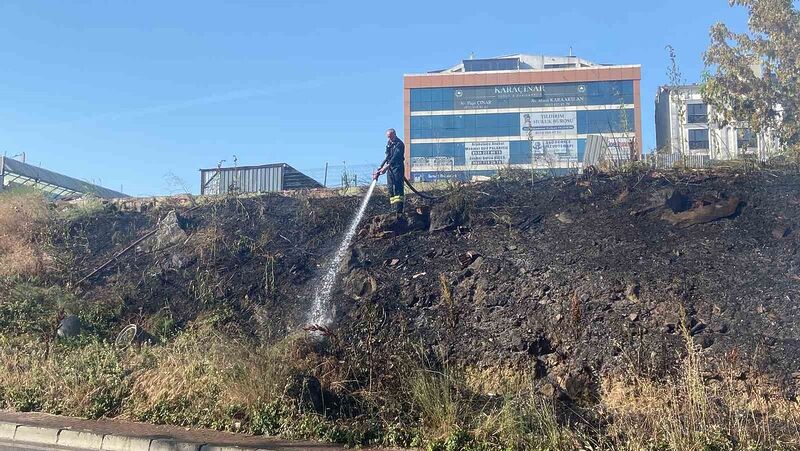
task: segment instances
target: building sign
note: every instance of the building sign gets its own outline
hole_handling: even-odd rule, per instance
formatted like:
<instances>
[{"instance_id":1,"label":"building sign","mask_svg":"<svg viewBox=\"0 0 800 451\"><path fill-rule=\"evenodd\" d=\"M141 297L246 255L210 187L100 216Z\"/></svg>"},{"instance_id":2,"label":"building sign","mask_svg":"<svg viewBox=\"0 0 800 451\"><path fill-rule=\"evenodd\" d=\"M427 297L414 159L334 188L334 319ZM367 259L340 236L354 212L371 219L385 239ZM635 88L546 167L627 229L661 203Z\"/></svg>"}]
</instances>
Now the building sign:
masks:
<instances>
[{"instance_id":1,"label":"building sign","mask_svg":"<svg viewBox=\"0 0 800 451\"><path fill-rule=\"evenodd\" d=\"M412 168L452 168L454 165L454 157L436 156L434 157L412 157L411 162Z\"/></svg>"},{"instance_id":2,"label":"building sign","mask_svg":"<svg viewBox=\"0 0 800 451\"><path fill-rule=\"evenodd\" d=\"M534 161L548 161L571 162L577 162L578 158L577 153L577 140L539 140L535 141L531 141L531 149Z\"/></svg>"},{"instance_id":3,"label":"building sign","mask_svg":"<svg viewBox=\"0 0 800 451\"><path fill-rule=\"evenodd\" d=\"M577 135L577 112L549 112L521 113L520 120L521 136L527 136L560 135Z\"/></svg>"},{"instance_id":4,"label":"building sign","mask_svg":"<svg viewBox=\"0 0 800 451\"><path fill-rule=\"evenodd\" d=\"M494 166L495 165L508 165L510 161L510 142L471 142L465 143L465 161L467 167Z\"/></svg>"},{"instance_id":5,"label":"building sign","mask_svg":"<svg viewBox=\"0 0 800 451\"><path fill-rule=\"evenodd\" d=\"M543 84L505 85L482 87L473 87L455 88L454 93L454 109L459 110L486 109L542 107L577 106L587 104L586 84L574 83L566 84Z\"/></svg>"},{"instance_id":6,"label":"building sign","mask_svg":"<svg viewBox=\"0 0 800 451\"><path fill-rule=\"evenodd\" d=\"M607 138L607 142L609 151L611 153L610 157L616 161L626 161L630 159L631 149L631 144L632 138Z\"/></svg>"}]
</instances>

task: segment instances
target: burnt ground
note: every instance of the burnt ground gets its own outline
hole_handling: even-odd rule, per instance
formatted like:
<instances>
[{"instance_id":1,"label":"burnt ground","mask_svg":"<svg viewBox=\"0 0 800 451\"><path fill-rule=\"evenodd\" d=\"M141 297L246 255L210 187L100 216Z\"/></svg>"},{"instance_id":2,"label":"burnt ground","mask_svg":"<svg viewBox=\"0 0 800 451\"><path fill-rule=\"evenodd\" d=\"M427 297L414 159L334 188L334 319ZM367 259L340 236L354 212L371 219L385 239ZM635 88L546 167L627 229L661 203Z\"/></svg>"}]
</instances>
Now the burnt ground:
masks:
<instances>
[{"instance_id":1,"label":"burnt ground","mask_svg":"<svg viewBox=\"0 0 800 451\"><path fill-rule=\"evenodd\" d=\"M469 369L488 392L497 388L506 374L525 373L558 384L568 375L583 374L588 380L620 371L633 363L653 376L671 372L686 349L686 335L710 359L709 378L724 366L735 368L742 378L767 375L793 391L792 374L800 370L798 302L800 298L800 176L794 173L761 172L647 173L527 181L501 180L456 187L432 206L431 230L397 224L379 215L389 210L385 196L377 195L372 201L333 298L337 318L329 329L337 345L324 352L364 356L370 369L391 364L399 349L421 347ZM269 342L304 328L315 286L360 200L356 197L318 197L300 194L222 199L179 214L179 228L165 228L159 243L149 239L79 287L81 299L110 307L103 318L95 319L97 332L111 338L125 324L135 322L157 336L169 336L197 319L212 316L221 324ZM109 212L76 222L60 245L74 253L72 271L63 278L74 283L166 217L164 209L144 212ZM428 223L424 200L412 195L408 203L422 208L408 220Z\"/></svg>"}]
</instances>

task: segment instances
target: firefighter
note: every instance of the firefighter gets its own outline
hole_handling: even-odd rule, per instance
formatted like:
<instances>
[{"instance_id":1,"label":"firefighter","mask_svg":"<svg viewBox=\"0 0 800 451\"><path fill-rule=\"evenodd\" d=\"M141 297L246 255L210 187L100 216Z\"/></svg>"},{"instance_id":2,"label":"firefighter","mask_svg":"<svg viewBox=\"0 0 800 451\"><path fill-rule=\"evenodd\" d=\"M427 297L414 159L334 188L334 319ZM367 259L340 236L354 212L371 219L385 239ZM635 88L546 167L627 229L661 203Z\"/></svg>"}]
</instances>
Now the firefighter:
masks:
<instances>
[{"instance_id":1,"label":"firefighter","mask_svg":"<svg viewBox=\"0 0 800 451\"><path fill-rule=\"evenodd\" d=\"M405 167L404 163L405 151L404 144L396 135L396 131L390 127L386 133L388 140L385 153L386 157L382 164L373 175L375 181L382 174L387 173L388 191L391 205L398 216L402 214L404 207L404 175Z\"/></svg>"}]
</instances>

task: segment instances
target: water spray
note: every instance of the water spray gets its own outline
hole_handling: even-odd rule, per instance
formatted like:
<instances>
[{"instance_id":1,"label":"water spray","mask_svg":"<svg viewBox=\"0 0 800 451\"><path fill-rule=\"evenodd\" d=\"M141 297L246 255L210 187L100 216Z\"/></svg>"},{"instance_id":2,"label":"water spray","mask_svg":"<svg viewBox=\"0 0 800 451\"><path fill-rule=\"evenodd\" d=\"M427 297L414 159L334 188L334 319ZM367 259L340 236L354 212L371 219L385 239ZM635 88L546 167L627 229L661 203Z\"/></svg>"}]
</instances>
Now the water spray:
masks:
<instances>
[{"instance_id":1,"label":"water spray","mask_svg":"<svg viewBox=\"0 0 800 451\"><path fill-rule=\"evenodd\" d=\"M330 301L341 263L348 250L357 230L377 183L377 178L374 178L355 216L351 222L347 231L336 253L329 263L327 270L320 282L316 290L314 299L309 316L309 323L313 326L327 328L333 321L334 313Z\"/></svg>"}]
</instances>

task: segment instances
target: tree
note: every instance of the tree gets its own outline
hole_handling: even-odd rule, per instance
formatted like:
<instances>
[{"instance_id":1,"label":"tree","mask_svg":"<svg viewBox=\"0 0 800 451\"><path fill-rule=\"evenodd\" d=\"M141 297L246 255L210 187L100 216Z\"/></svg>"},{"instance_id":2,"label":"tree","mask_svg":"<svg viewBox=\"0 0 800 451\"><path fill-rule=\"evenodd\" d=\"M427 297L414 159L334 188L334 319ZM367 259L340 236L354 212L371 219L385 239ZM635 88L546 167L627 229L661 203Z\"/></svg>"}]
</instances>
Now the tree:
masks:
<instances>
[{"instance_id":1,"label":"tree","mask_svg":"<svg viewBox=\"0 0 800 451\"><path fill-rule=\"evenodd\" d=\"M703 86L704 101L715 107L720 116L720 126L730 123L745 122L756 133L771 131L789 151L796 155L800 152L800 119L797 115L800 98L800 13L795 9L791 0L729 0L730 6L741 6L748 9L749 17L748 25L749 31L744 33L734 33L722 22L711 27L711 44L704 56L706 71Z\"/></svg>"}]
</instances>

